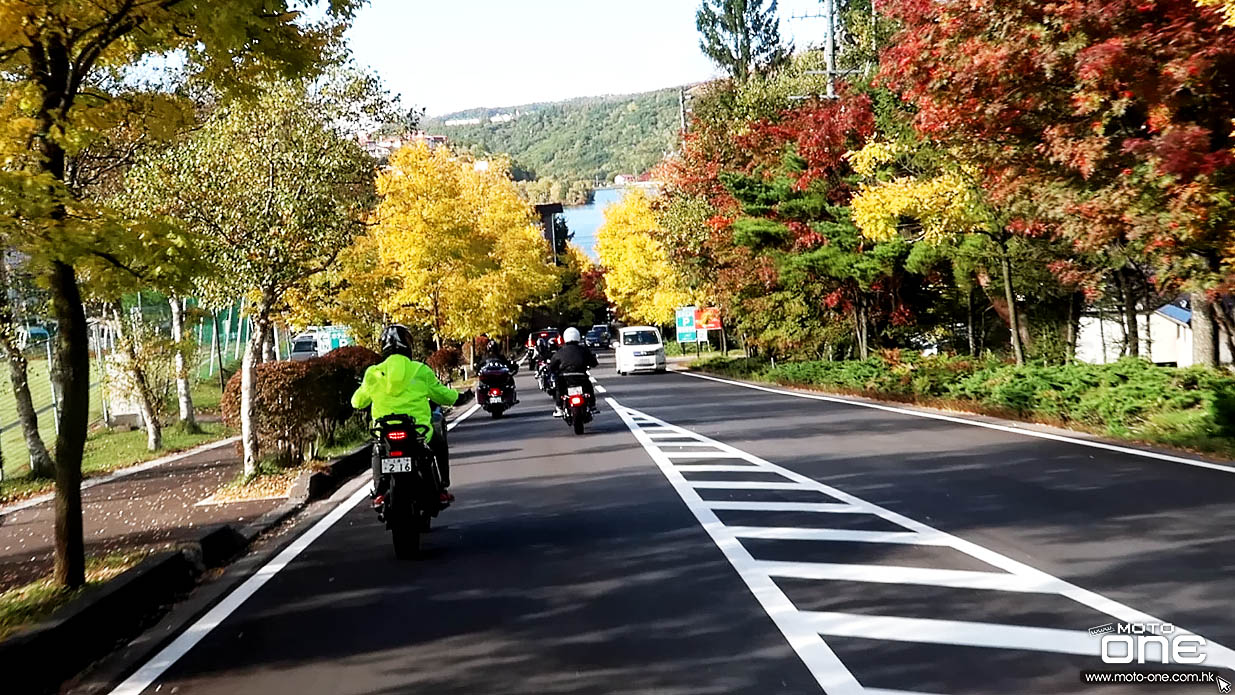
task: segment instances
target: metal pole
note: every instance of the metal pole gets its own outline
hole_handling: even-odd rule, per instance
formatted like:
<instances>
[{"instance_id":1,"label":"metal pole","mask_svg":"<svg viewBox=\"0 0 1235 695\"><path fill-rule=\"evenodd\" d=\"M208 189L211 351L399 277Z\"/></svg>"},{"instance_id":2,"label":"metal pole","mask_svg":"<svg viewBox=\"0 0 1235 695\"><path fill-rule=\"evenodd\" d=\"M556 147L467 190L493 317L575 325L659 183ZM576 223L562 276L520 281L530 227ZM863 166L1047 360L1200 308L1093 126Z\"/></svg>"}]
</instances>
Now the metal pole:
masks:
<instances>
[{"instance_id":1,"label":"metal pole","mask_svg":"<svg viewBox=\"0 0 1235 695\"><path fill-rule=\"evenodd\" d=\"M49 380L52 402L52 407L53 421L56 433L59 434L58 403L58 396L55 381L53 375L52 352L49 338L45 343L47 364L47 372Z\"/></svg>"},{"instance_id":2,"label":"metal pole","mask_svg":"<svg viewBox=\"0 0 1235 695\"><path fill-rule=\"evenodd\" d=\"M827 23L827 32L825 50L827 77L827 98L831 99L835 97L834 81L836 73L835 57L836 41L836 9L835 0L824 0Z\"/></svg>"}]
</instances>

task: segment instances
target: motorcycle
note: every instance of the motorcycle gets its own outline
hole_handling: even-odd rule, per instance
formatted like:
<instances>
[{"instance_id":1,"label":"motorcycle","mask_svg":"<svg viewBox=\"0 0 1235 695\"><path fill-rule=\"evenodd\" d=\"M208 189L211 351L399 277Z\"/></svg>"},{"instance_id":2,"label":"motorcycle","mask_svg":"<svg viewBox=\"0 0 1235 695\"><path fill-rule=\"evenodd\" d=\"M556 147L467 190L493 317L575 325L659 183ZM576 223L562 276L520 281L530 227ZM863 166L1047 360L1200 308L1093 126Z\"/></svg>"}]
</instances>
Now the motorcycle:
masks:
<instances>
[{"instance_id":1,"label":"motorcycle","mask_svg":"<svg viewBox=\"0 0 1235 695\"><path fill-rule=\"evenodd\" d=\"M478 403L494 418L500 418L504 412L518 403L513 377L519 371L516 364L513 369L499 362L485 362L477 373L479 381L478 396Z\"/></svg>"},{"instance_id":2,"label":"motorcycle","mask_svg":"<svg viewBox=\"0 0 1235 695\"><path fill-rule=\"evenodd\" d=\"M571 427L576 435L583 435L585 424L592 420L592 412L595 406L594 395L586 390L582 384L588 380L587 373L563 373L558 377L565 386L559 397L559 406L562 410L562 418L567 425Z\"/></svg>"},{"instance_id":3,"label":"motorcycle","mask_svg":"<svg viewBox=\"0 0 1235 695\"><path fill-rule=\"evenodd\" d=\"M380 459L380 471L384 493L375 500L379 518L391 533L396 557L400 559L413 559L419 554L421 533L429 531L433 520L450 503L442 499L442 480L434 456L425 439L431 426L418 424L407 415L393 414L377 419L371 430ZM433 424L434 436L446 437L440 411L435 411Z\"/></svg>"},{"instance_id":4,"label":"motorcycle","mask_svg":"<svg viewBox=\"0 0 1235 695\"><path fill-rule=\"evenodd\" d=\"M537 362L536 367L536 379L540 390L550 393L553 393L555 385L555 378L553 374L549 369L550 360L542 360Z\"/></svg>"}]
</instances>

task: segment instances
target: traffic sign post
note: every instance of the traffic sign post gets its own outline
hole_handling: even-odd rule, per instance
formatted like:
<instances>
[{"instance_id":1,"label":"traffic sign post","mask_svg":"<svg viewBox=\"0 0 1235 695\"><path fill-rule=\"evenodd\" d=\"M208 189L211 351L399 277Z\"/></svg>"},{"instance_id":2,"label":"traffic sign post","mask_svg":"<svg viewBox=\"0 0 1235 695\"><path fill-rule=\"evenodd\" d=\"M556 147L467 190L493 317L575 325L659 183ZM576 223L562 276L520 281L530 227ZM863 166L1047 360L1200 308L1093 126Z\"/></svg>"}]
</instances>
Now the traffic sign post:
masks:
<instances>
[{"instance_id":1,"label":"traffic sign post","mask_svg":"<svg viewBox=\"0 0 1235 695\"><path fill-rule=\"evenodd\" d=\"M676 338L679 343L690 342L695 342L697 339L697 332L695 328L695 307L691 306L677 309L676 314Z\"/></svg>"}]
</instances>

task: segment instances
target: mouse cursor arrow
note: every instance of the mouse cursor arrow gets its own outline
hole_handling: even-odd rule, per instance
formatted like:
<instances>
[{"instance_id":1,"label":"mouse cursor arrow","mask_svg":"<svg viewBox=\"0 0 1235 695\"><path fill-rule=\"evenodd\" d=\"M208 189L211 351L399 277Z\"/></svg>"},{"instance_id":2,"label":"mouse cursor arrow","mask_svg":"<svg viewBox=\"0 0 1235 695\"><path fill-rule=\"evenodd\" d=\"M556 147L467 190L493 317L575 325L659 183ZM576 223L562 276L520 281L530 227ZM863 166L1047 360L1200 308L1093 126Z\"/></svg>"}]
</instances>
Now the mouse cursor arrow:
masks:
<instances>
[{"instance_id":1,"label":"mouse cursor arrow","mask_svg":"<svg viewBox=\"0 0 1235 695\"><path fill-rule=\"evenodd\" d=\"M1223 694L1232 693L1232 683L1226 680L1221 677L1216 677L1217 684L1219 693Z\"/></svg>"}]
</instances>

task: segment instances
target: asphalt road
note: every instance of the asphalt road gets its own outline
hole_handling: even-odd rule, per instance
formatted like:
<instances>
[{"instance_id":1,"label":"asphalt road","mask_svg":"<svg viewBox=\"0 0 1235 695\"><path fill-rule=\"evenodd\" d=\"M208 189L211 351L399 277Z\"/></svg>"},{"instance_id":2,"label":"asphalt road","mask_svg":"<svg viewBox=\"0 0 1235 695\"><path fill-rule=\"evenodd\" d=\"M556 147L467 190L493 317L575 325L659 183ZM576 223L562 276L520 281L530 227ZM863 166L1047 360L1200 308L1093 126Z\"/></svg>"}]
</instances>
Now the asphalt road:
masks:
<instances>
[{"instance_id":1,"label":"asphalt road","mask_svg":"<svg viewBox=\"0 0 1235 695\"><path fill-rule=\"evenodd\" d=\"M1235 615L1235 474L904 414L770 393L678 374L618 377L604 358L596 375L610 401L583 438L549 417L550 401L521 375L521 404L499 421L477 412L454 429L451 440L456 502L426 539L423 560L396 562L386 533L362 501L338 510L338 522L305 536L303 552L265 573L269 580L248 597L234 596L145 674L115 691L190 694L601 693L1092 693L1217 692L1217 686L1088 686L1079 682L1080 669L1103 667L1088 628L1114 621L1166 621L1206 638L1207 666L1235 666Z\"/></svg>"}]
</instances>

